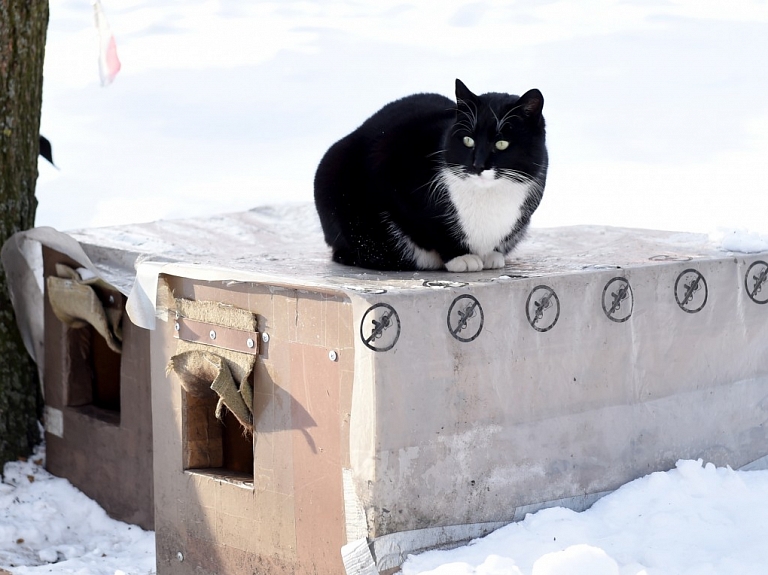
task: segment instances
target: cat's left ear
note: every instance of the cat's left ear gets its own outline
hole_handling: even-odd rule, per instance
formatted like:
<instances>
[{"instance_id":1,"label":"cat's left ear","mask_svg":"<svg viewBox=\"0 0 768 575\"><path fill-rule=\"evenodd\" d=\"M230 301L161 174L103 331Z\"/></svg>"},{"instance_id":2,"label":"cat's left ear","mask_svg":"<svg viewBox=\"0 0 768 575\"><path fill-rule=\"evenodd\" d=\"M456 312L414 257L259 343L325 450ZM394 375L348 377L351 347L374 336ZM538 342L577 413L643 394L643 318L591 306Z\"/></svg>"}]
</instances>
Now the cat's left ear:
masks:
<instances>
[{"instance_id":1,"label":"cat's left ear","mask_svg":"<svg viewBox=\"0 0 768 575\"><path fill-rule=\"evenodd\" d=\"M461 104L462 102L466 102L475 101L477 97L474 93L472 93L460 79L456 79L455 88L457 104Z\"/></svg>"},{"instance_id":2,"label":"cat's left ear","mask_svg":"<svg viewBox=\"0 0 768 575\"><path fill-rule=\"evenodd\" d=\"M538 119L541 116L544 102L543 96L538 89L532 89L521 96L515 105L517 107L522 108L523 114L527 119L534 120Z\"/></svg>"}]
</instances>

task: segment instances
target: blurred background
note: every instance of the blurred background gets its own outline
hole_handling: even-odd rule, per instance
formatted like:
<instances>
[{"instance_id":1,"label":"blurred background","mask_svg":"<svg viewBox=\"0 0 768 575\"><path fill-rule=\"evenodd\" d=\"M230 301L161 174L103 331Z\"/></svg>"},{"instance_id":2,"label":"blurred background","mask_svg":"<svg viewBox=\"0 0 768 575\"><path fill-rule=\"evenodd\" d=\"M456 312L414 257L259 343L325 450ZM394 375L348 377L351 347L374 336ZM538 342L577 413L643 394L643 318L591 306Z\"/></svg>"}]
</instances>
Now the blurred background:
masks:
<instances>
[{"instance_id":1,"label":"blurred background","mask_svg":"<svg viewBox=\"0 0 768 575\"><path fill-rule=\"evenodd\" d=\"M541 1L377 0L258 1L248 0L102 0L123 68L110 86L99 85L98 42L92 6L88 0L51 0L41 131L52 143L57 169L40 162L38 224L68 229L239 211L269 203L312 200L314 171L325 150L389 101L414 92L437 92L451 97L457 76L475 92L498 91L520 94L534 86L544 93L550 157L549 182L533 226L593 224L707 232L723 227L768 231L768 4L765 0L695 1L569 0Z\"/></svg>"}]
</instances>

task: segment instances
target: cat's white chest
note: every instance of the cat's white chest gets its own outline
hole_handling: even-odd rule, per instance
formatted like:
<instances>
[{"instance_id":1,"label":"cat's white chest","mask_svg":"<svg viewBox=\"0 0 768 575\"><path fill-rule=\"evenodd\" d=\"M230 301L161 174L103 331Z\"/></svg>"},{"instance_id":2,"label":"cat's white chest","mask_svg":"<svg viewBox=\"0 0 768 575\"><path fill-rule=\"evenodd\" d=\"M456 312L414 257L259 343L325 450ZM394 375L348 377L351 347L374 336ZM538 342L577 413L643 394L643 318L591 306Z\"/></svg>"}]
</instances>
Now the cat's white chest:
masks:
<instances>
[{"instance_id":1,"label":"cat's white chest","mask_svg":"<svg viewBox=\"0 0 768 575\"><path fill-rule=\"evenodd\" d=\"M492 179L492 173L484 176L470 176L463 178L445 178L444 181L457 215L457 222L466 238L466 243L471 252L482 256L493 251L512 230L520 217L523 204L530 191L530 183L523 183L502 179Z\"/></svg>"}]
</instances>

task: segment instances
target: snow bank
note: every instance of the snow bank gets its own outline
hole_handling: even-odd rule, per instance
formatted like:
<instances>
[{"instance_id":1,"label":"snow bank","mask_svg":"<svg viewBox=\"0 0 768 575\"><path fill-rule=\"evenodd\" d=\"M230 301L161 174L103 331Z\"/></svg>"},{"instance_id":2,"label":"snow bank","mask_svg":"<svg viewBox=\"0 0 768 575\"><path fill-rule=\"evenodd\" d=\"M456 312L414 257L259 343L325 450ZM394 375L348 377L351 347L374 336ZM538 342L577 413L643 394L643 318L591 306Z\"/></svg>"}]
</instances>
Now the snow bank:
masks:
<instances>
[{"instance_id":1,"label":"snow bank","mask_svg":"<svg viewBox=\"0 0 768 575\"><path fill-rule=\"evenodd\" d=\"M446 551L434 551L410 557L403 567L403 575L584 575L763 574L768 572L765 543L768 533L768 471L738 471L703 464L699 461L678 461L676 468L668 472L654 473L630 483L597 502L590 510L580 513L561 508L548 509L526 517L522 522L505 527L464 547Z\"/></svg>"},{"instance_id":2,"label":"snow bank","mask_svg":"<svg viewBox=\"0 0 768 575\"><path fill-rule=\"evenodd\" d=\"M76 573L80 575L141 575L155 573L155 548L154 533L144 531L140 528L110 519L100 507L65 480L53 476L43 469L45 451L41 446L30 460L6 464L0 489L0 568L10 569L14 575L62 573Z\"/></svg>"},{"instance_id":3,"label":"snow bank","mask_svg":"<svg viewBox=\"0 0 768 575\"><path fill-rule=\"evenodd\" d=\"M755 253L768 250L768 235L759 233L742 228L721 228L710 234L710 240L721 249L725 251L744 253Z\"/></svg>"},{"instance_id":4,"label":"snow bank","mask_svg":"<svg viewBox=\"0 0 768 575\"><path fill-rule=\"evenodd\" d=\"M635 575L716 574L763 575L768 571L765 548L768 531L768 471L734 471L698 461L679 461L674 470L652 474L625 485L581 514L562 508L546 509L458 549L430 552L410 557L403 567L402 575ZM0 566L15 574L142 575L155 573L154 534L108 518L103 510L64 480L51 476L41 466L45 453L41 448L29 461L7 463L0 489Z\"/></svg>"}]
</instances>

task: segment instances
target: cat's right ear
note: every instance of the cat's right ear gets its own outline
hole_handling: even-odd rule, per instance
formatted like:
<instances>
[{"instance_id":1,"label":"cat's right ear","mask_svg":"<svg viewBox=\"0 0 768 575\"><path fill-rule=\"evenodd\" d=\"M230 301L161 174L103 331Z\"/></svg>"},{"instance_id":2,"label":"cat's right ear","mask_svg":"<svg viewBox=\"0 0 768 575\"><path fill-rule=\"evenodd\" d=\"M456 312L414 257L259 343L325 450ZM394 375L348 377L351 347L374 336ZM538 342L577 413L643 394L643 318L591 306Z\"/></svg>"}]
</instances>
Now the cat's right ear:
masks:
<instances>
[{"instance_id":1,"label":"cat's right ear","mask_svg":"<svg viewBox=\"0 0 768 575\"><path fill-rule=\"evenodd\" d=\"M476 100L477 96L469 90L466 86L460 79L456 79L455 90L456 94L457 104L459 104L462 102L468 102Z\"/></svg>"},{"instance_id":2,"label":"cat's right ear","mask_svg":"<svg viewBox=\"0 0 768 575\"><path fill-rule=\"evenodd\" d=\"M516 106L522 108L525 117L532 120L537 120L541 115L544 102L543 94L537 89L533 89L520 96Z\"/></svg>"}]
</instances>

